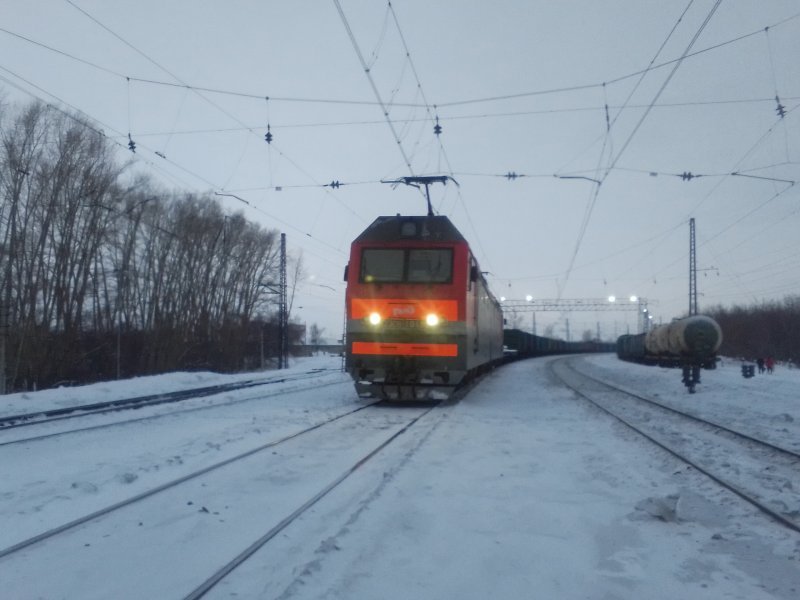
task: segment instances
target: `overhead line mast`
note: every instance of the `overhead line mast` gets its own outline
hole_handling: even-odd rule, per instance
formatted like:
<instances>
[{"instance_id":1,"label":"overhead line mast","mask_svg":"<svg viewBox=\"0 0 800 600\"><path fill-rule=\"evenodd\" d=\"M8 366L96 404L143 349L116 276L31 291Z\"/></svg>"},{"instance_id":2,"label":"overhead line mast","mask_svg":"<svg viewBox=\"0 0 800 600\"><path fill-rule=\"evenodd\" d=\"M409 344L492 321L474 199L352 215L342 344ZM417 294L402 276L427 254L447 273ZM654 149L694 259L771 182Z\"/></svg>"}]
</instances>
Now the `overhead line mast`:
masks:
<instances>
[{"instance_id":1,"label":"overhead line mast","mask_svg":"<svg viewBox=\"0 0 800 600\"><path fill-rule=\"evenodd\" d=\"M697 294L697 285L696 248L695 219L691 218L689 223L690 225L690 237L689 260L689 316L698 315Z\"/></svg>"}]
</instances>

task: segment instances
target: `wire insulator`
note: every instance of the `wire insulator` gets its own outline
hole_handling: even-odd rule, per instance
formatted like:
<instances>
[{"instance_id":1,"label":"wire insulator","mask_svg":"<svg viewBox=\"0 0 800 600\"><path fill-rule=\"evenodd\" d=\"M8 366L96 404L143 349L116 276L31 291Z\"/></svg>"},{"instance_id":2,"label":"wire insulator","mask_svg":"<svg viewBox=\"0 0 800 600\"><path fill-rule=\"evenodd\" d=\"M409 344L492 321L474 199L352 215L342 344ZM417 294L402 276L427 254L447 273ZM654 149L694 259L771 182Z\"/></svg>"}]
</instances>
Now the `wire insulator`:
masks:
<instances>
[{"instance_id":1,"label":"wire insulator","mask_svg":"<svg viewBox=\"0 0 800 600\"><path fill-rule=\"evenodd\" d=\"M442 132L442 128L440 124L439 125L439 121L438 114L435 118L436 122L433 130L435 135L439 136Z\"/></svg>"},{"instance_id":2,"label":"wire insulator","mask_svg":"<svg viewBox=\"0 0 800 600\"><path fill-rule=\"evenodd\" d=\"M133 153L137 152L136 151L136 145L132 138L130 132L128 135L129 140L128 145L129 150Z\"/></svg>"},{"instance_id":3,"label":"wire insulator","mask_svg":"<svg viewBox=\"0 0 800 600\"><path fill-rule=\"evenodd\" d=\"M782 119L784 118L786 113L785 106L781 104L779 97L776 95L775 99L777 104L776 111L777 115Z\"/></svg>"},{"instance_id":4,"label":"wire insulator","mask_svg":"<svg viewBox=\"0 0 800 600\"><path fill-rule=\"evenodd\" d=\"M273 135L272 135L270 130L270 126L268 123L267 128L267 132L264 137L265 140L269 145L273 139Z\"/></svg>"}]
</instances>

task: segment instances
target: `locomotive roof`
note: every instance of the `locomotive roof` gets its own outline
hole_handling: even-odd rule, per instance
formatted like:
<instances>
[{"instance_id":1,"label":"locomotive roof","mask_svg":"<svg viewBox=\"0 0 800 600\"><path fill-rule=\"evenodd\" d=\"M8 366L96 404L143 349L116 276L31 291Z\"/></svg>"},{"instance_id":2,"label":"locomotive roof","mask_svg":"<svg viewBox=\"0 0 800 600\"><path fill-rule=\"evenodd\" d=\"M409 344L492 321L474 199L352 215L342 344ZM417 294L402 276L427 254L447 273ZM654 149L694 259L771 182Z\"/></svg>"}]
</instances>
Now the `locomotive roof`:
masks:
<instances>
[{"instance_id":1,"label":"locomotive roof","mask_svg":"<svg viewBox=\"0 0 800 600\"><path fill-rule=\"evenodd\" d=\"M402 216L398 214L394 216L380 216L365 230L356 238L355 242L378 242L397 241L413 239L424 241L449 242L465 242L466 240L446 216Z\"/></svg>"}]
</instances>

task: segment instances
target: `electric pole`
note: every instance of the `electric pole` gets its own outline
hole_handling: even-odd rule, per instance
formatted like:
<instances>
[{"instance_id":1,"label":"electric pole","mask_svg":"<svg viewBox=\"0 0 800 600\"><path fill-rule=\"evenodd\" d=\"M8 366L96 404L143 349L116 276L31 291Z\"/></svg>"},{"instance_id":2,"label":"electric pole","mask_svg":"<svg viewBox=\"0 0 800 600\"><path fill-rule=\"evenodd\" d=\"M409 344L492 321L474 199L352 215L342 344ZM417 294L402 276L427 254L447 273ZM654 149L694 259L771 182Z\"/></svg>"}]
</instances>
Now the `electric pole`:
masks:
<instances>
[{"instance_id":1,"label":"electric pole","mask_svg":"<svg viewBox=\"0 0 800 600\"><path fill-rule=\"evenodd\" d=\"M281 232L280 267L279 300L279 346L278 369L288 368L288 314L287 291L286 268L286 234Z\"/></svg>"},{"instance_id":2,"label":"electric pole","mask_svg":"<svg viewBox=\"0 0 800 600\"><path fill-rule=\"evenodd\" d=\"M697 282L696 278L697 274L696 259L695 218L690 218L690 237L689 260L689 316L693 316L698 314L697 295Z\"/></svg>"}]
</instances>

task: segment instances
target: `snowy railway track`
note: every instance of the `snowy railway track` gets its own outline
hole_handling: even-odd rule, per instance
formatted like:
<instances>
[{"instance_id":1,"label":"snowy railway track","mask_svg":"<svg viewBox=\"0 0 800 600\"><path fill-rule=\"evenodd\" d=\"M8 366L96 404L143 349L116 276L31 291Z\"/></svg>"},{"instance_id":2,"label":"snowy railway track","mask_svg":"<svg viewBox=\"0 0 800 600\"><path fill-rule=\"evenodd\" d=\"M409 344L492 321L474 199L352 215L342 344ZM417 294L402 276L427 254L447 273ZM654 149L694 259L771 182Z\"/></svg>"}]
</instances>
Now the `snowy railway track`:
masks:
<instances>
[{"instance_id":1,"label":"snowy railway track","mask_svg":"<svg viewBox=\"0 0 800 600\"><path fill-rule=\"evenodd\" d=\"M157 572L186 559L175 547L176 539L200 537L193 566L185 576L179 596L199 599L246 560L439 405L393 407L377 402L363 405L184 476L0 550L0 570L31 583L40 564L49 564L57 555L59 564L75 560L75 565L60 567L78 573L84 564L119 564L121 573L98 572L98 597L119 597L119 590L103 590L102 585L125 586L126 593L135 597L151 596L133 591L142 584L141 572ZM57 582L58 590L39 590L45 598L51 592L68 595L69 583Z\"/></svg>"},{"instance_id":2,"label":"snowy railway track","mask_svg":"<svg viewBox=\"0 0 800 600\"><path fill-rule=\"evenodd\" d=\"M58 535L132 505L165 491L170 490L180 485L274 447L304 435L375 405L368 404L321 421L290 434L281 437L203 468L199 469L108 506L53 528L15 544L5 549L0 549L0 560L31 546L54 537Z\"/></svg>"},{"instance_id":3,"label":"snowy railway track","mask_svg":"<svg viewBox=\"0 0 800 600\"><path fill-rule=\"evenodd\" d=\"M576 394L732 492L787 528L800 533L800 506L792 483L800 480L800 453L788 449L694 414L675 408L583 373L575 369L572 358L553 361L550 365L552 373Z\"/></svg>"},{"instance_id":4,"label":"snowy railway track","mask_svg":"<svg viewBox=\"0 0 800 600\"><path fill-rule=\"evenodd\" d=\"M288 377L266 378L175 391L130 398L125 398L81 405L76 405L22 414L0 416L0 431L62 420L120 411L196 399L242 389L314 378L331 369L315 369L309 372Z\"/></svg>"},{"instance_id":5,"label":"snowy railway track","mask_svg":"<svg viewBox=\"0 0 800 600\"><path fill-rule=\"evenodd\" d=\"M312 389L320 387L319 377L332 369L318 369L307 373L272 379L248 381L179 391L72 407L0 418L0 447L42 440L64 435L111 427L122 426L175 415L176 411L167 412L102 423L95 423L57 431L46 431L16 438L11 437L3 432L39 425L41 429L56 426L65 420L117 413L126 410L137 409L181 402L187 402L225 393L275 384L298 383L311 380L307 386L288 389L282 388L274 393L285 393ZM179 408L180 413L221 408L240 403L260 400L273 395L266 393L255 397L227 400L221 404L212 404Z\"/></svg>"},{"instance_id":6,"label":"snowy railway track","mask_svg":"<svg viewBox=\"0 0 800 600\"><path fill-rule=\"evenodd\" d=\"M379 453L442 403L438 403L425 409L415 416L399 429L346 468L337 476L289 514L220 568L210 577L186 596L183 600L198 600L203 597L232 572L255 554L270 541L299 518L352 475L362 466Z\"/></svg>"}]
</instances>

